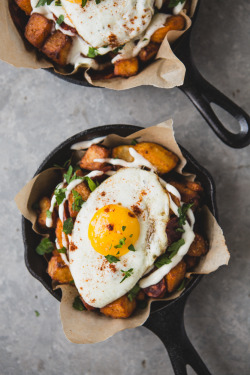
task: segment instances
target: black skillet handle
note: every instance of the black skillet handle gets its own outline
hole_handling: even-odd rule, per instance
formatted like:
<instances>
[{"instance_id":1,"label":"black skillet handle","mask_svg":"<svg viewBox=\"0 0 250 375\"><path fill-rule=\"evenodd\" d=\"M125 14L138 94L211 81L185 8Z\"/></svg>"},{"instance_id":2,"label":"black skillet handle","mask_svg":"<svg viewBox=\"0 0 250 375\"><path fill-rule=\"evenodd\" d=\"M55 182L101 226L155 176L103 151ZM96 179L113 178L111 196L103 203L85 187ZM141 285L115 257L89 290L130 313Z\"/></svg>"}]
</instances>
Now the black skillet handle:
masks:
<instances>
[{"instance_id":1,"label":"black skillet handle","mask_svg":"<svg viewBox=\"0 0 250 375\"><path fill-rule=\"evenodd\" d=\"M165 346L168 352L173 368L175 375L187 375L186 366L190 365L196 373L198 375L211 375L211 374L192 345L187 336L184 325L184 309L186 301L186 297L183 298L157 312L150 314L149 319L143 324L145 326L159 337Z\"/></svg>"},{"instance_id":2,"label":"black skillet handle","mask_svg":"<svg viewBox=\"0 0 250 375\"><path fill-rule=\"evenodd\" d=\"M178 48L177 55L184 64L186 68L186 74L184 84L180 88L189 98L196 107L212 129L223 142L229 146L235 148L242 148L248 146L250 143L250 117L246 112L209 83L204 79L195 66L191 54L189 41L186 38L185 42L188 43L184 46L182 42ZM218 118L211 106L211 103L216 104L233 116L238 121L240 128L239 132L235 134L229 131Z\"/></svg>"}]
</instances>

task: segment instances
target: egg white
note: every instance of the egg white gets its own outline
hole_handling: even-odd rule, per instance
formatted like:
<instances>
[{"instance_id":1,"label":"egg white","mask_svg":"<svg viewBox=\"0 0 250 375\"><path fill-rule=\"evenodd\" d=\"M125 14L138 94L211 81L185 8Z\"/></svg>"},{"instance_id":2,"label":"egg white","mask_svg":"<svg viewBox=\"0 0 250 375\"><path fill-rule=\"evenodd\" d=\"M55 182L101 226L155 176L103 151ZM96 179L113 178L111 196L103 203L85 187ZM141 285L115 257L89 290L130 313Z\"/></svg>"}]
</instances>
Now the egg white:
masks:
<instances>
[{"instance_id":1,"label":"egg white","mask_svg":"<svg viewBox=\"0 0 250 375\"><path fill-rule=\"evenodd\" d=\"M154 12L153 8L154 0L103 0L97 5L95 0L88 0L85 6L83 7L78 3L73 3L68 0L61 0L62 5L80 36L90 45L95 48L102 47L114 43L114 48L118 45L124 44L140 34L146 29L150 22Z\"/></svg>"},{"instance_id":2,"label":"egg white","mask_svg":"<svg viewBox=\"0 0 250 375\"><path fill-rule=\"evenodd\" d=\"M168 194L159 181L157 175L151 172L135 168L123 168L106 180L91 194L86 203L82 207L77 217L72 234L72 240L69 252L70 269L76 286L83 299L90 305L99 308L103 307L130 291L147 270L151 267L157 257L166 251L167 244L166 225L169 218L169 199ZM138 239L134 246L136 250L135 252L130 251L121 257L119 262L110 265L103 255L99 254L92 248L91 243L88 237L88 226L93 216L97 210L109 204L119 204L133 211L134 204L141 210L141 214L137 216L140 226L140 234ZM133 267L133 274L122 282L123 274L121 270L128 270Z\"/></svg>"}]
</instances>

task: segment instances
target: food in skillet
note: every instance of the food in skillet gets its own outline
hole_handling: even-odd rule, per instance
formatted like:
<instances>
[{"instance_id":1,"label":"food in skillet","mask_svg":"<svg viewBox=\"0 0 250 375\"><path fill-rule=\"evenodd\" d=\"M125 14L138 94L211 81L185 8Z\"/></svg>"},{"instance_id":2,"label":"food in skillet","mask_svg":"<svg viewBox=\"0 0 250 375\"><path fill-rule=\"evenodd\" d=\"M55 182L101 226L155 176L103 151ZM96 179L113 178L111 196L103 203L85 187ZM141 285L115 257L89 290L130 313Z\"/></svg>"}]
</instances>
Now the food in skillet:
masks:
<instances>
[{"instance_id":1,"label":"food in skillet","mask_svg":"<svg viewBox=\"0 0 250 375\"><path fill-rule=\"evenodd\" d=\"M32 45L38 49L56 64L64 68L69 64L75 68L81 67L90 67L97 78L111 78L116 76L129 77L135 75L155 58L163 40L169 30L183 30L185 26L185 18L179 14L183 7L189 5L183 0L48 0L14 0L17 4L26 14L28 18L25 30L25 37Z\"/></svg>"},{"instance_id":2,"label":"food in skillet","mask_svg":"<svg viewBox=\"0 0 250 375\"><path fill-rule=\"evenodd\" d=\"M62 173L62 180L52 193L52 197L44 197L40 200L37 220L40 227L45 233L49 231L49 238L44 238L36 249L39 254L53 253L48 263L48 273L54 281L62 284L66 283L75 284L79 294L74 303L74 307L79 309L96 310L113 318L128 318L135 309L144 306L148 297L161 298L184 286L186 272L194 268L202 255L208 251L208 245L202 234L202 229L196 217L201 203L203 189L199 183L187 181L173 171L179 161L176 155L157 144L144 142L130 145L123 145L110 149L96 143L102 140L96 139L86 150L76 166L70 165ZM72 149L84 149L84 144L75 144Z\"/></svg>"}]
</instances>

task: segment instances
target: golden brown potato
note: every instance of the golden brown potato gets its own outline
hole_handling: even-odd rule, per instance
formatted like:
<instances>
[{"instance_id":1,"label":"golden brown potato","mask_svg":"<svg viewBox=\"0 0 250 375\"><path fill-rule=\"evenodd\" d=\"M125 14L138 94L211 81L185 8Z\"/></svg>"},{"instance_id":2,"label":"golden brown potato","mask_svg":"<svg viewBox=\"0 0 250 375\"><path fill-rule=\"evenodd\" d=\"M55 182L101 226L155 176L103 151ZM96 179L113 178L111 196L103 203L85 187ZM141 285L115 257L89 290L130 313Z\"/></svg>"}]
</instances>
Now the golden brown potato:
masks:
<instances>
[{"instance_id":1,"label":"golden brown potato","mask_svg":"<svg viewBox=\"0 0 250 375\"><path fill-rule=\"evenodd\" d=\"M75 191L81 196L84 202L87 200L90 194L90 190L85 182L82 182L73 189ZM71 192L68 199L68 207L70 215L72 218L76 218L77 215L79 211L73 209L73 203L75 202L75 198L74 197L73 192Z\"/></svg>"},{"instance_id":2,"label":"golden brown potato","mask_svg":"<svg viewBox=\"0 0 250 375\"><path fill-rule=\"evenodd\" d=\"M166 286L166 282L164 277L160 282L154 285L149 286L149 287L143 289L144 293L148 296L154 298L163 298L165 294L167 289Z\"/></svg>"},{"instance_id":3,"label":"golden brown potato","mask_svg":"<svg viewBox=\"0 0 250 375\"><path fill-rule=\"evenodd\" d=\"M118 146L114 148L113 147L112 154L112 158L116 158L124 160L128 162L131 162L135 159L130 155L129 148L134 146L126 145L120 145L122 146Z\"/></svg>"},{"instance_id":4,"label":"golden brown potato","mask_svg":"<svg viewBox=\"0 0 250 375\"><path fill-rule=\"evenodd\" d=\"M138 58L136 57L134 57L130 59L121 60L117 62L114 63L114 72L115 76L129 77L137 74L139 67Z\"/></svg>"},{"instance_id":5,"label":"golden brown potato","mask_svg":"<svg viewBox=\"0 0 250 375\"><path fill-rule=\"evenodd\" d=\"M188 272L191 268L192 270L197 264L199 260L199 258L197 257L186 255L184 258L187 268Z\"/></svg>"},{"instance_id":6,"label":"golden brown potato","mask_svg":"<svg viewBox=\"0 0 250 375\"><path fill-rule=\"evenodd\" d=\"M86 302L85 301L80 295L80 298L85 307L88 311L92 311L96 310L96 308L90 305Z\"/></svg>"},{"instance_id":7,"label":"golden brown potato","mask_svg":"<svg viewBox=\"0 0 250 375\"><path fill-rule=\"evenodd\" d=\"M30 0L15 0L16 4L27 14L25 15L30 15L32 11L31 3Z\"/></svg>"},{"instance_id":8,"label":"golden brown potato","mask_svg":"<svg viewBox=\"0 0 250 375\"><path fill-rule=\"evenodd\" d=\"M175 15L177 16L172 16L168 18L164 27L162 27L155 31L151 37L151 41L157 43L162 43L168 31L173 30L183 30L185 27L185 21L184 17L180 15Z\"/></svg>"},{"instance_id":9,"label":"golden brown potato","mask_svg":"<svg viewBox=\"0 0 250 375\"><path fill-rule=\"evenodd\" d=\"M136 298L136 300L143 301L141 300L145 300L145 294L142 289L141 289L137 295Z\"/></svg>"},{"instance_id":10,"label":"golden brown potato","mask_svg":"<svg viewBox=\"0 0 250 375\"><path fill-rule=\"evenodd\" d=\"M68 238L63 231L63 225L62 221L58 218L56 224L56 228L55 232L58 244L61 247L59 248L63 248L64 247L63 242L63 238L67 245L68 247Z\"/></svg>"},{"instance_id":11,"label":"golden brown potato","mask_svg":"<svg viewBox=\"0 0 250 375\"><path fill-rule=\"evenodd\" d=\"M80 162L80 167L84 169L91 170L100 170L108 163L94 162L94 159L99 159L108 158L110 155L110 150L102 146L98 145L92 145L86 152L82 158Z\"/></svg>"},{"instance_id":12,"label":"golden brown potato","mask_svg":"<svg viewBox=\"0 0 250 375\"><path fill-rule=\"evenodd\" d=\"M37 13L33 13L30 17L25 29L25 36L28 41L34 46L37 48L41 48L50 34L52 29L53 23L53 21L49 20L42 15Z\"/></svg>"},{"instance_id":13,"label":"golden brown potato","mask_svg":"<svg viewBox=\"0 0 250 375\"><path fill-rule=\"evenodd\" d=\"M148 61L154 57L155 57L159 49L160 45L156 43L152 42L151 41L148 45L141 49L139 56L140 60L144 62Z\"/></svg>"},{"instance_id":14,"label":"golden brown potato","mask_svg":"<svg viewBox=\"0 0 250 375\"><path fill-rule=\"evenodd\" d=\"M38 225L43 229L47 229L46 224L47 210L51 209L50 208L51 201L50 200L48 197L43 197L39 202L39 213L37 219ZM55 227L56 225L56 214L55 209L52 214L52 220L53 222L52 227Z\"/></svg>"},{"instance_id":15,"label":"golden brown potato","mask_svg":"<svg viewBox=\"0 0 250 375\"><path fill-rule=\"evenodd\" d=\"M183 260L177 264L165 277L167 285L167 289L169 293L174 291L185 277L186 269L186 264Z\"/></svg>"},{"instance_id":16,"label":"golden brown potato","mask_svg":"<svg viewBox=\"0 0 250 375\"><path fill-rule=\"evenodd\" d=\"M42 52L48 56L51 59L58 64L62 66L67 65L67 61L68 55L72 45L72 38L69 36L64 34L59 30L58 30L50 36L49 37L44 44L42 48Z\"/></svg>"},{"instance_id":17,"label":"golden brown potato","mask_svg":"<svg viewBox=\"0 0 250 375\"><path fill-rule=\"evenodd\" d=\"M200 196L198 191L191 190L191 189L187 187L187 182L183 182L171 181L169 183L174 186L178 190L181 195L181 200L186 203L193 203L192 209L195 209L199 204L200 200Z\"/></svg>"},{"instance_id":18,"label":"golden brown potato","mask_svg":"<svg viewBox=\"0 0 250 375\"><path fill-rule=\"evenodd\" d=\"M142 142L135 145L134 148L137 152L150 162L152 165L156 167L157 171L157 173L162 174L168 173L170 171L175 168L179 160L179 158L175 154L161 146L157 144L153 143L146 142Z\"/></svg>"},{"instance_id":19,"label":"golden brown potato","mask_svg":"<svg viewBox=\"0 0 250 375\"><path fill-rule=\"evenodd\" d=\"M201 235L196 233L195 236L195 238L189 249L188 253L186 253L190 256L197 257L199 257L206 254L208 250L208 248L207 244L205 240Z\"/></svg>"},{"instance_id":20,"label":"golden brown potato","mask_svg":"<svg viewBox=\"0 0 250 375\"><path fill-rule=\"evenodd\" d=\"M203 192L204 189L203 188L199 183L190 181L186 181L186 187L194 191Z\"/></svg>"},{"instance_id":21,"label":"golden brown potato","mask_svg":"<svg viewBox=\"0 0 250 375\"><path fill-rule=\"evenodd\" d=\"M132 314L136 307L136 300L134 299L130 302L126 294L115 301L100 309L101 313L105 314L103 315L109 316L113 318L127 318Z\"/></svg>"},{"instance_id":22,"label":"golden brown potato","mask_svg":"<svg viewBox=\"0 0 250 375\"><path fill-rule=\"evenodd\" d=\"M53 255L50 260L48 264L48 269L47 271L50 276L52 279L57 281L60 283L69 283L73 279L70 271L69 268L64 262L61 257L59 253L56 253L59 255Z\"/></svg>"}]
</instances>

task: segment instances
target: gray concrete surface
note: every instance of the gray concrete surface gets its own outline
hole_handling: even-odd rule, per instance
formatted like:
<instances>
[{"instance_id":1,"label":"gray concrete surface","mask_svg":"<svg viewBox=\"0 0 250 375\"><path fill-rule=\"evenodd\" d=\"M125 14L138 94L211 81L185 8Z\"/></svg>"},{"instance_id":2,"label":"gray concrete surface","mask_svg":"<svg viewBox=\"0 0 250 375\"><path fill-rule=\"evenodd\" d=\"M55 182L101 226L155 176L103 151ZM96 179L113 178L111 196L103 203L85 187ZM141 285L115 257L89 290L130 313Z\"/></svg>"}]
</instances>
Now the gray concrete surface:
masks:
<instances>
[{"instance_id":1,"label":"gray concrete surface","mask_svg":"<svg viewBox=\"0 0 250 375\"><path fill-rule=\"evenodd\" d=\"M57 145L67 137L89 127L111 123L125 123L146 126L154 124L170 117L174 119L177 140L191 152L213 175L217 186L217 196L221 222L231 253L231 264L206 277L189 298L185 314L185 320L188 334L212 373L222 375L249 374L250 366L249 334L250 318L249 314L250 256L249 248L250 208L249 190L250 184L250 149L236 150L230 149L219 141L186 97L177 89L166 91L150 87L143 87L120 93L98 89L86 89L65 83L43 71L16 69L1 62L0 67L0 159L2 164L0 205L1 209L0 222L1 245L0 280L0 375L60 374L83 375L109 374L134 375L147 374L164 375L173 373L168 357L160 340L144 328L125 331L102 343L84 346L72 344L65 339L59 317L59 305L27 271L24 264L20 222L21 218L13 200L14 196L31 177L43 158ZM202 1L199 17L193 34L192 45L195 62L206 78L246 110L250 111L249 91L250 85L249 67L250 63L249 38L250 31L249 24L250 3L246 0L235 0L221 1ZM34 310L39 310L40 316L36 317ZM228 117L223 114L223 119L228 123Z\"/></svg>"}]
</instances>

